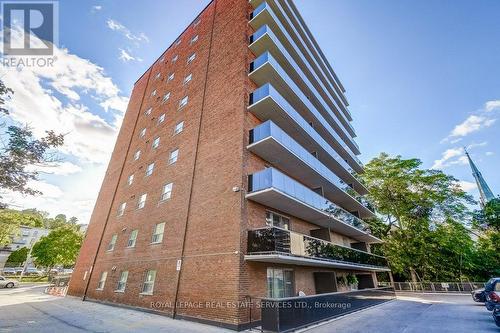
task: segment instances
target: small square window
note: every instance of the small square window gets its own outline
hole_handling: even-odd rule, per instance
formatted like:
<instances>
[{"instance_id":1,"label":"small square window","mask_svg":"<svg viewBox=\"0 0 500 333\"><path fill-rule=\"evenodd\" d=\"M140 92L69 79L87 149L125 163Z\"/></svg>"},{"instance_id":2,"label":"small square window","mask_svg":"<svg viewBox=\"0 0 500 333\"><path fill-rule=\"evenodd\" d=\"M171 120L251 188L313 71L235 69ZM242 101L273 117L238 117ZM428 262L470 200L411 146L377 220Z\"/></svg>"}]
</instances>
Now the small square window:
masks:
<instances>
[{"instance_id":1,"label":"small square window","mask_svg":"<svg viewBox=\"0 0 500 333\"><path fill-rule=\"evenodd\" d=\"M126 287L126 283L128 278L128 271L122 271L119 278L115 292L124 292Z\"/></svg>"},{"instance_id":2,"label":"small square window","mask_svg":"<svg viewBox=\"0 0 500 333\"><path fill-rule=\"evenodd\" d=\"M140 209L144 208L147 196L147 194L145 193L141 195L138 201L137 208L138 209Z\"/></svg>"},{"instance_id":3,"label":"small square window","mask_svg":"<svg viewBox=\"0 0 500 333\"><path fill-rule=\"evenodd\" d=\"M157 149L159 147L160 141L160 137L156 137L158 138L155 138L152 144L152 148L155 149Z\"/></svg>"},{"instance_id":4,"label":"small square window","mask_svg":"<svg viewBox=\"0 0 500 333\"><path fill-rule=\"evenodd\" d=\"M180 37L177 41L176 39L174 46L178 46L181 42L182 40Z\"/></svg>"},{"instance_id":5,"label":"small square window","mask_svg":"<svg viewBox=\"0 0 500 333\"><path fill-rule=\"evenodd\" d=\"M163 237L165 224L164 222L162 223L156 224L153 230L152 239L151 238L151 243L161 243L163 239Z\"/></svg>"},{"instance_id":6,"label":"small square window","mask_svg":"<svg viewBox=\"0 0 500 333\"><path fill-rule=\"evenodd\" d=\"M196 53L191 54L188 58L187 61L188 65L189 64L193 61L194 61L196 57Z\"/></svg>"},{"instance_id":7,"label":"small square window","mask_svg":"<svg viewBox=\"0 0 500 333\"><path fill-rule=\"evenodd\" d=\"M118 235L114 234L111 239L108 245L107 250L108 251L113 251L117 240L117 236Z\"/></svg>"},{"instance_id":8,"label":"small square window","mask_svg":"<svg viewBox=\"0 0 500 333\"><path fill-rule=\"evenodd\" d=\"M134 178L134 174L131 175L130 174L127 181L127 185L130 185L128 186L132 185Z\"/></svg>"},{"instance_id":9,"label":"small square window","mask_svg":"<svg viewBox=\"0 0 500 333\"><path fill-rule=\"evenodd\" d=\"M169 183L165 185L164 185L162 193L161 200L162 201L170 199L172 195L173 183Z\"/></svg>"},{"instance_id":10,"label":"small square window","mask_svg":"<svg viewBox=\"0 0 500 333\"><path fill-rule=\"evenodd\" d=\"M127 247L132 248L130 247L135 247L136 242L138 233L138 232L137 228L136 230L133 230L130 235L127 243Z\"/></svg>"},{"instance_id":11,"label":"small square window","mask_svg":"<svg viewBox=\"0 0 500 333\"><path fill-rule=\"evenodd\" d=\"M174 135L181 133L183 130L184 125L184 121L180 121L182 122L177 123L174 129Z\"/></svg>"},{"instance_id":12,"label":"small square window","mask_svg":"<svg viewBox=\"0 0 500 333\"><path fill-rule=\"evenodd\" d=\"M146 132L146 128L143 128L140 133L140 136L141 138L145 136Z\"/></svg>"},{"instance_id":13,"label":"small square window","mask_svg":"<svg viewBox=\"0 0 500 333\"><path fill-rule=\"evenodd\" d=\"M179 103L179 109L180 109L187 105L188 103L188 98L189 100L188 96L186 96L180 100Z\"/></svg>"},{"instance_id":14,"label":"small square window","mask_svg":"<svg viewBox=\"0 0 500 333\"><path fill-rule=\"evenodd\" d=\"M164 62L165 61L165 57L163 56L162 56L159 61L162 62Z\"/></svg>"},{"instance_id":15,"label":"small square window","mask_svg":"<svg viewBox=\"0 0 500 333\"><path fill-rule=\"evenodd\" d=\"M145 115L150 115L152 111L152 108L151 107L145 111Z\"/></svg>"},{"instance_id":16,"label":"small square window","mask_svg":"<svg viewBox=\"0 0 500 333\"><path fill-rule=\"evenodd\" d=\"M190 45L191 45L198 41L199 37L198 35L194 36L190 41Z\"/></svg>"},{"instance_id":17,"label":"small square window","mask_svg":"<svg viewBox=\"0 0 500 333\"><path fill-rule=\"evenodd\" d=\"M193 25L194 27L198 26L201 21L201 18L197 18L194 22Z\"/></svg>"},{"instance_id":18,"label":"small square window","mask_svg":"<svg viewBox=\"0 0 500 333\"><path fill-rule=\"evenodd\" d=\"M172 81L174 79L175 75L175 73L171 73L168 77L167 81Z\"/></svg>"},{"instance_id":19,"label":"small square window","mask_svg":"<svg viewBox=\"0 0 500 333\"><path fill-rule=\"evenodd\" d=\"M172 59L172 63L175 63L178 59L178 55L175 55Z\"/></svg>"},{"instance_id":20,"label":"small square window","mask_svg":"<svg viewBox=\"0 0 500 333\"><path fill-rule=\"evenodd\" d=\"M161 74L159 71L155 76L155 78L156 80L161 78Z\"/></svg>"},{"instance_id":21,"label":"small square window","mask_svg":"<svg viewBox=\"0 0 500 333\"><path fill-rule=\"evenodd\" d=\"M134 160L138 160L140 158L141 152L140 150L139 150L135 152L134 156Z\"/></svg>"},{"instance_id":22,"label":"small square window","mask_svg":"<svg viewBox=\"0 0 500 333\"><path fill-rule=\"evenodd\" d=\"M170 92L167 93L163 96L162 103L165 103L170 97Z\"/></svg>"},{"instance_id":23,"label":"small square window","mask_svg":"<svg viewBox=\"0 0 500 333\"><path fill-rule=\"evenodd\" d=\"M151 97L156 96L157 92L157 90L156 89L152 91L151 96L153 96Z\"/></svg>"},{"instance_id":24,"label":"small square window","mask_svg":"<svg viewBox=\"0 0 500 333\"><path fill-rule=\"evenodd\" d=\"M192 74L187 75L184 79L183 82L184 86L185 85L191 81L192 79Z\"/></svg>"},{"instance_id":25,"label":"small square window","mask_svg":"<svg viewBox=\"0 0 500 333\"><path fill-rule=\"evenodd\" d=\"M122 202L124 203L121 203L118 209L117 217L118 216L123 216L126 208L126 202Z\"/></svg>"},{"instance_id":26,"label":"small square window","mask_svg":"<svg viewBox=\"0 0 500 333\"><path fill-rule=\"evenodd\" d=\"M98 282L97 290L103 290L104 288L107 276L107 272L102 272L100 278Z\"/></svg>"},{"instance_id":27,"label":"small square window","mask_svg":"<svg viewBox=\"0 0 500 333\"><path fill-rule=\"evenodd\" d=\"M153 294L156 272L155 270L147 270L145 274L141 292L142 294L151 295Z\"/></svg>"},{"instance_id":28,"label":"small square window","mask_svg":"<svg viewBox=\"0 0 500 333\"><path fill-rule=\"evenodd\" d=\"M145 175L147 177L151 175L152 175L154 168L155 164L153 163L152 163L148 165L146 170Z\"/></svg>"},{"instance_id":29,"label":"small square window","mask_svg":"<svg viewBox=\"0 0 500 333\"><path fill-rule=\"evenodd\" d=\"M169 159L168 164L173 164L177 161L179 152L179 149L175 149L174 151L171 151Z\"/></svg>"},{"instance_id":30,"label":"small square window","mask_svg":"<svg viewBox=\"0 0 500 333\"><path fill-rule=\"evenodd\" d=\"M157 121L158 125L159 124L163 123L165 119L165 114L161 114Z\"/></svg>"}]
</instances>

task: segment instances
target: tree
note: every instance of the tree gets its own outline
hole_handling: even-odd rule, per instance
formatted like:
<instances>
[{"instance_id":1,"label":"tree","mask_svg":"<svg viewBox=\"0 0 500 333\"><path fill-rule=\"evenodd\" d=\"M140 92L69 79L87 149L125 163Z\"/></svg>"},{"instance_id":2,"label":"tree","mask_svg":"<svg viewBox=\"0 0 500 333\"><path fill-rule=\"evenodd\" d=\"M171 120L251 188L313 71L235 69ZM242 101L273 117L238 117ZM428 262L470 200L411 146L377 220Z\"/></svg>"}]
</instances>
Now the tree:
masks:
<instances>
[{"instance_id":1,"label":"tree","mask_svg":"<svg viewBox=\"0 0 500 333\"><path fill-rule=\"evenodd\" d=\"M475 229L480 230L493 230L500 233L500 198L496 198L486 203L485 207L483 209L475 211L473 225Z\"/></svg>"},{"instance_id":2,"label":"tree","mask_svg":"<svg viewBox=\"0 0 500 333\"><path fill-rule=\"evenodd\" d=\"M0 188L2 191L9 190L21 193L27 195L36 195L42 193L29 187L29 181L36 180L39 172L27 170L26 166L35 166L42 165L48 162L54 161L54 157L50 153L51 148L56 148L62 145L64 141L63 135L57 134L53 131L47 131L46 136L40 139L35 139L32 132L28 126L21 127L12 125L8 125L5 131L6 138L0 142L5 142L0 148ZM0 79L0 117L8 115L9 111L5 107L6 99L10 98L14 91L7 87ZM6 204L0 202L0 208L5 208ZM5 122L0 126L5 127Z\"/></svg>"},{"instance_id":3,"label":"tree","mask_svg":"<svg viewBox=\"0 0 500 333\"><path fill-rule=\"evenodd\" d=\"M0 209L0 247L11 243L12 238L18 235L20 230L20 226L43 227L43 216L37 212L29 211L20 211L8 209Z\"/></svg>"},{"instance_id":4,"label":"tree","mask_svg":"<svg viewBox=\"0 0 500 333\"><path fill-rule=\"evenodd\" d=\"M383 153L367 164L361 177L369 191L368 198L375 207L378 214L377 218L367 221L373 233L384 240L383 244L373 249L377 253L385 255L393 272L416 281L418 277L423 280L460 279L464 272L468 272L471 266L473 243L464 225L470 215L466 204L473 203L473 199L459 187L456 179L438 170L422 169L420 159L403 159L399 156L393 157Z\"/></svg>"},{"instance_id":5,"label":"tree","mask_svg":"<svg viewBox=\"0 0 500 333\"><path fill-rule=\"evenodd\" d=\"M8 258L6 262L8 264L12 264L19 265L25 262L26 261L29 250L27 247L23 247L11 253Z\"/></svg>"},{"instance_id":6,"label":"tree","mask_svg":"<svg viewBox=\"0 0 500 333\"><path fill-rule=\"evenodd\" d=\"M33 246L31 255L34 259L35 264L43 267L52 268L57 265L62 265L66 266L70 265L74 265L84 236L74 227L70 226L65 226L53 230L48 235L43 237Z\"/></svg>"}]
</instances>

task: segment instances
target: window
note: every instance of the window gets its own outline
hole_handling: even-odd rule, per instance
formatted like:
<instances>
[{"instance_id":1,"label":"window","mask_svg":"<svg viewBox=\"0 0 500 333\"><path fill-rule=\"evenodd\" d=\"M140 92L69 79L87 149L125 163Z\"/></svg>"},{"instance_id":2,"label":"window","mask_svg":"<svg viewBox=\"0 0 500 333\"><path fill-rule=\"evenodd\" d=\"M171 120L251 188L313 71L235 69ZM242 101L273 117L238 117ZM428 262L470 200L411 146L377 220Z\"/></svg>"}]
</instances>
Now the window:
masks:
<instances>
[{"instance_id":1,"label":"window","mask_svg":"<svg viewBox=\"0 0 500 333\"><path fill-rule=\"evenodd\" d=\"M173 164L177 161L179 152L179 149L174 149L176 150L171 151L169 159L168 164Z\"/></svg>"},{"instance_id":2,"label":"window","mask_svg":"<svg viewBox=\"0 0 500 333\"><path fill-rule=\"evenodd\" d=\"M130 175L129 175L127 182L127 186L128 185L130 186L133 182L134 178L134 174Z\"/></svg>"},{"instance_id":3,"label":"window","mask_svg":"<svg viewBox=\"0 0 500 333\"><path fill-rule=\"evenodd\" d=\"M194 27L198 26L201 21L201 18L197 18L193 24Z\"/></svg>"},{"instance_id":4,"label":"window","mask_svg":"<svg viewBox=\"0 0 500 333\"><path fill-rule=\"evenodd\" d=\"M159 79L161 77L161 73L159 72L155 75L155 79Z\"/></svg>"},{"instance_id":5,"label":"window","mask_svg":"<svg viewBox=\"0 0 500 333\"><path fill-rule=\"evenodd\" d=\"M158 138L155 138L152 144L152 148L155 149L157 149L159 147L160 141L160 137L156 137Z\"/></svg>"},{"instance_id":6,"label":"window","mask_svg":"<svg viewBox=\"0 0 500 333\"><path fill-rule=\"evenodd\" d=\"M267 224L273 226L289 230L290 224L290 219L284 216L270 211L266 211L266 220Z\"/></svg>"},{"instance_id":7,"label":"window","mask_svg":"<svg viewBox=\"0 0 500 333\"><path fill-rule=\"evenodd\" d=\"M118 209L118 214L116 215L121 216L124 214L126 206L126 202L122 202L124 203L121 203Z\"/></svg>"},{"instance_id":8,"label":"window","mask_svg":"<svg viewBox=\"0 0 500 333\"><path fill-rule=\"evenodd\" d=\"M138 201L137 208L138 209L140 209L144 208L147 196L147 194L146 193L141 195Z\"/></svg>"},{"instance_id":9,"label":"window","mask_svg":"<svg viewBox=\"0 0 500 333\"><path fill-rule=\"evenodd\" d=\"M168 100L170 97L170 92L166 93L163 97L162 101L163 103L167 101L168 101Z\"/></svg>"},{"instance_id":10,"label":"window","mask_svg":"<svg viewBox=\"0 0 500 333\"><path fill-rule=\"evenodd\" d=\"M189 64L193 61L194 61L196 57L196 53L191 54L188 58L187 61L188 65Z\"/></svg>"},{"instance_id":11,"label":"window","mask_svg":"<svg viewBox=\"0 0 500 333\"><path fill-rule=\"evenodd\" d=\"M164 185L162 194L161 199L161 201L167 200L171 198L172 193L173 183L167 183L169 184Z\"/></svg>"},{"instance_id":12,"label":"window","mask_svg":"<svg viewBox=\"0 0 500 333\"><path fill-rule=\"evenodd\" d=\"M156 275L156 271L154 270L149 270L147 271L146 271L142 288L142 294L153 294L154 284Z\"/></svg>"},{"instance_id":13,"label":"window","mask_svg":"<svg viewBox=\"0 0 500 333\"><path fill-rule=\"evenodd\" d=\"M171 73L168 77L168 81L170 81L174 79L175 75L175 73Z\"/></svg>"},{"instance_id":14,"label":"window","mask_svg":"<svg viewBox=\"0 0 500 333\"><path fill-rule=\"evenodd\" d=\"M165 61L165 57L164 56L160 58L160 62L164 62Z\"/></svg>"},{"instance_id":15,"label":"window","mask_svg":"<svg viewBox=\"0 0 500 333\"><path fill-rule=\"evenodd\" d=\"M140 136L141 138L145 136L146 132L146 128L143 128L140 133Z\"/></svg>"},{"instance_id":16,"label":"window","mask_svg":"<svg viewBox=\"0 0 500 333\"><path fill-rule=\"evenodd\" d=\"M157 90L156 89L152 91L151 96L153 96L151 97L156 96L157 92Z\"/></svg>"},{"instance_id":17,"label":"window","mask_svg":"<svg viewBox=\"0 0 500 333\"><path fill-rule=\"evenodd\" d=\"M145 111L145 115L150 115L152 111L152 108L151 107Z\"/></svg>"},{"instance_id":18,"label":"window","mask_svg":"<svg viewBox=\"0 0 500 333\"><path fill-rule=\"evenodd\" d=\"M183 131L184 123L182 120L181 122L177 123L174 129L174 135L181 133Z\"/></svg>"},{"instance_id":19,"label":"window","mask_svg":"<svg viewBox=\"0 0 500 333\"><path fill-rule=\"evenodd\" d=\"M191 81L192 79L192 74L187 75L184 79L183 82L184 86L185 85Z\"/></svg>"},{"instance_id":20,"label":"window","mask_svg":"<svg viewBox=\"0 0 500 333\"><path fill-rule=\"evenodd\" d=\"M186 96L180 100L179 103L179 109L182 108L187 105L188 101L188 96Z\"/></svg>"},{"instance_id":21,"label":"window","mask_svg":"<svg viewBox=\"0 0 500 333\"><path fill-rule=\"evenodd\" d=\"M132 248L130 247L135 247L137 237L138 233L138 232L137 228L136 230L133 230L130 235L127 243L127 247Z\"/></svg>"},{"instance_id":22,"label":"window","mask_svg":"<svg viewBox=\"0 0 500 333\"><path fill-rule=\"evenodd\" d=\"M165 114L162 114L158 119L157 124L160 124L164 122L165 118Z\"/></svg>"},{"instance_id":23,"label":"window","mask_svg":"<svg viewBox=\"0 0 500 333\"><path fill-rule=\"evenodd\" d=\"M134 160L138 160L140 158L141 152L140 150L139 150L135 152L134 156Z\"/></svg>"},{"instance_id":24,"label":"window","mask_svg":"<svg viewBox=\"0 0 500 333\"><path fill-rule=\"evenodd\" d=\"M115 292L124 292L125 290L127 280L128 276L128 271L122 271L119 278Z\"/></svg>"},{"instance_id":25,"label":"window","mask_svg":"<svg viewBox=\"0 0 500 333\"><path fill-rule=\"evenodd\" d=\"M107 276L107 271L101 273L100 281L99 279L98 283L97 290L103 290L104 288Z\"/></svg>"},{"instance_id":26,"label":"window","mask_svg":"<svg viewBox=\"0 0 500 333\"><path fill-rule=\"evenodd\" d=\"M180 37L177 41L176 39L174 46L178 46L181 42L182 40Z\"/></svg>"},{"instance_id":27,"label":"window","mask_svg":"<svg viewBox=\"0 0 500 333\"><path fill-rule=\"evenodd\" d=\"M178 55L175 55L172 59L172 63L175 63L178 59Z\"/></svg>"},{"instance_id":28,"label":"window","mask_svg":"<svg viewBox=\"0 0 500 333\"><path fill-rule=\"evenodd\" d=\"M108 245L107 251L113 251L117 240L117 236L118 235L114 234L111 239Z\"/></svg>"},{"instance_id":29,"label":"window","mask_svg":"<svg viewBox=\"0 0 500 333\"><path fill-rule=\"evenodd\" d=\"M293 270L271 268L267 268L267 296L270 298L277 298L292 297L295 295L294 288L294 279Z\"/></svg>"},{"instance_id":30,"label":"window","mask_svg":"<svg viewBox=\"0 0 500 333\"><path fill-rule=\"evenodd\" d=\"M151 175L152 175L154 168L154 163L152 163L148 165L146 171L145 176L147 177Z\"/></svg>"},{"instance_id":31,"label":"window","mask_svg":"<svg viewBox=\"0 0 500 333\"><path fill-rule=\"evenodd\" d=\"M197 35L193 37L190 41L190 45L194 44L198 39L200 37Z\"/></svg>"},{"instance_id":32,"label":"window","mask_svg":"<svg viewBox=\"0 0 500 333\"><path fill-rule=\"evenodd\" d=\"M161 243L163 239L163 236L165 224L164 222L162 223L156 224L153 230L152 239L151 238L151 243Z\"/></svg>"}]
</instances>

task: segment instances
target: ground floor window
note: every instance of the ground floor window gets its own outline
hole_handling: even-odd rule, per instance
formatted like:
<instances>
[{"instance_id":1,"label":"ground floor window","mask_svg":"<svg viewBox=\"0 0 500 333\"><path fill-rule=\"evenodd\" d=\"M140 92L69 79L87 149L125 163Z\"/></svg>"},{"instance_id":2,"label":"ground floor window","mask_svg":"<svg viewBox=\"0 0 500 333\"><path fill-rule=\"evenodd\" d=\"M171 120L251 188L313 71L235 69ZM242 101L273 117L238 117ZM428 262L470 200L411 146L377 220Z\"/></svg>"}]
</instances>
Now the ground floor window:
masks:
<instances>
[{"instance_id":1,"label":"ground floor window","mask_svg":"<svg viewBox=\"0 0 500 333\"><path fill-rule=\"evenodd\" d=\"M266 220L267 224L273 226L288 230L290 226L290 222L289 218L271 211L266 211Z\"/></svg>"},{"instance_id":2,"label":"ground floor window","mask_svg":"<svg viewBox=\"0 0 500 333\"><path fill-rule=\"evenodd\" d=\"M274 298L278 298L291 297L295 296L294 287L294 274L293 270L287 269L267 268L267 297Z\"/></svg>"}]
</instances>

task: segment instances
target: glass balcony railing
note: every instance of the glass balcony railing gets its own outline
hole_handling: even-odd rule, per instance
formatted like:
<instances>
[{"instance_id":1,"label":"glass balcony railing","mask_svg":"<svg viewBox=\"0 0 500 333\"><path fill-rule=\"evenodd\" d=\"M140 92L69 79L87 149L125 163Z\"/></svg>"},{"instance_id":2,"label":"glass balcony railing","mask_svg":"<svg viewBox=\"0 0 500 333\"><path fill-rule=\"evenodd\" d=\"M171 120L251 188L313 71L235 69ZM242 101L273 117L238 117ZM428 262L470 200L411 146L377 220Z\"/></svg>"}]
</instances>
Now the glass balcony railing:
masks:
<instances>
[{"instance_id":1,"label":"glass balcony railing","mask_svg":"<svg viewBox=\"0 0 500 333\"><path fill-rule=\"evenodd\" d=\"M305 235L274 227L265 228L248 231L248 235L247 254L252 255L277 254L303 257L336 263L349 264L359 266L375 267L383 269L388 267L386 258L366 252L339 245L326 241Z\"/></svg>"},{"instance_id":2,"label":"glass balcony railing","mask_svg":"<svg viewBox=\"0 0 500 333\"><path fill-rule=\"evenodd\" d=\"M336 118L332 118L336 124L344 138L341 137L338 133L315 107L277 61L269 52L265 52L256 59L254 61L250 66L251 73L252 72L257 69L265 63L269 63L288 87L292 92L292 96L295 95L295 101L299 100L305 107L318 121L325 129L346 151L354 159L358 159L351 148L346 143L346 139L354 147L358 149L357 144L344 127L343 125L338 122Z\"/></svg>"},{"instance_id":3,"label":"glass balcony railing","mask_svg":"<svg viewBox=\"0 0 500 333\"><path fill-rule=\"evenodd\" d=\"M340 190L342 190L348 196L362 204L357 198L361 196L344 182L312 154L287 134L278 126L270 120L269 120L250 130L250 144L254 143L267 138L272 137L293 154L299 158L313 170L319 174ZM344 190L348 187L348 191Z\"/></svg>"},{"instance_id":4,"label":"glass balcony railing","mask_svg":"<svg viewBox=\"0 0 500 333\"><path fill-rule=\"evenodd\" d=\"M325 140L285 99L279 93L271 84L265 84L253 92L250 96L250 106L251 106L268 97L272 98L290 118L304 130L321 148L355 177L356 172ZM353 154L349 155L354 158L354 162L358 164L358 169L362 169L362 163Z\"/></svg>"},{"instance_id":5,"label":"glass balcony railing","mask_svg":"<svg viewBox=\"0 0 500 333\"><path fill-rule=\"evenodd\" d=\"M267 25L264 25L256 31L250 38L250 44L256 41L263 36L267 34L279 50L290 66L296 70L298 75L301 79L314 94L319 102L334 122L338 123L338 118L340 117L342 121L338 126L347 126L351 132L355 133L351 123L339 109L334 100L330 99L329 100L334 106L337 112L337 115L332 112L332 108L328 105L323 97L305 74L274 33ZM324 92L326 93L326 89L320 80L319 83ZM353 144L359 149L357 143L353 141Z\"/></svg>"},{"instance_id":6,"label":"glass balcony railing","mask_svg":"<svg viewBox=\"0 0 500 333\"><path fill-rule=\"evenodd\" d=\"M346 114L352 119L352 116L350 112L345 106L342 98L338 97L338 93L331 83L325 78L330 87L328 90L325 86L325 83L319 77L315 70L311 66L310 62L306 58L299 47L294 40L289 34L270 6L265 2L264 2L254 10L250 16L250 20L251 20L265 10L267 11L280 31L283 35L286 40L291 46L294 52L308 70L310 73L329 96L339 110L342 110L342 114L346 119L348 121ZM318 66L317 62L315 66ZM312 58L315 62L314 57Z\"/></svg>"},{"instance_id":7,"label":"glass balcony railing","mask_svg":"<svg viewBox=\"0 0 500 333\"><path fill-rule=\"evenodd\" d=\"M249 192L257 192L261 190L273 188L283 193L301 203L309 206L340 222L344 223L364 232L369 233L369 228L362 220L320 195L274 168L267 168L249 176Z\"/></svg>"}]
</instances>

